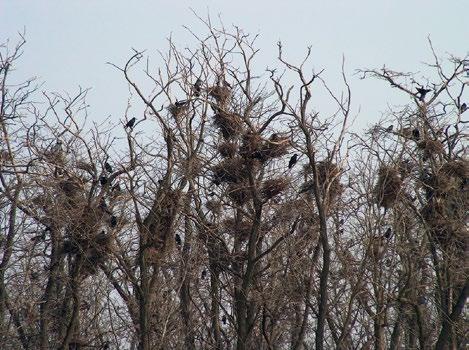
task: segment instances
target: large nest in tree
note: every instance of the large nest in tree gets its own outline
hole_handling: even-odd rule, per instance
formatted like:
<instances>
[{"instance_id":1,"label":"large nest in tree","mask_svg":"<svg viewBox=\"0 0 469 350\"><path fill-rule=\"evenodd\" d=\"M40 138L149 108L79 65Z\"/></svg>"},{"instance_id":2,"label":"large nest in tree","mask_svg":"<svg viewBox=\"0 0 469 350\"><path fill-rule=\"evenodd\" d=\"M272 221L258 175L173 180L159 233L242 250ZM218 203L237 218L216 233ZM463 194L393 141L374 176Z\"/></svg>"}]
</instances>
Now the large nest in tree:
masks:
<instances>
[{"instance_id":1,"label":"large nest in tree","mask_svg":"<svg viewBox=\"0 0 469 350\"><path fill-rule=\"evenodd\" d=\"M189 103L185 103L180 105L173 104L169 105L167 109L174 118L178 120L182 118L184 115L189 109Z\"/></svg>"},{"instance_id":2,"label":"large nest in tree","mask_svg":"<svg viewBox=\"0 0 469 350\"><path fill-rule=\"evenodd\" d=\"M83 244L88 246L94 238L101 227L106 215L107 215L99 206L96 202L91 205L87 205L81 208L81 212L76 218L72 218L70 225L70 233L73 240L77 242L84 242Z\"/></svg>"},{"instance_id":3,"label":"large nest in tree","mask_svg":"<svg viewBox=\"0 0 469 350\"><path fill-rule=\"evenodd\" d=\"M384 165L380 167L378 174L378 180L374 190L374 194L376 203L386 209L392 207L398 196L402 185L402 181L400 176L399 171L392 167Z\"/></svg>"},{"instance_id":4,"label":"large nest in tree","mask_svg":"<svg viewBox=\"0 0 469 350\"><path fill-rule=\"evenodd\" d=\"M401 176L401 178L405 178L411 174L414 170L416 168L416 164L411 161L412 160L404 159L398 163L398 169Z\"/></svg>"},{"instance_id":5,"label":"large nest in tree","mask_svg":"<svg viewBox=\"0 0 469 350\"><path fill-rule=\"evenodd\" d=\"M83 185L78 179L72 178L61 180L58 184L59 187L67 197L74 197L79 194L82 193L83 189Z\"/></svg>"},{"instance_id":6,"label":"large nest in tree","mask_svg":"<svg viewBox=\"0 0 469 350\"><path fill-rule=\"evenodd\" d=\"M252 223L247 220L236 220L233 218L229 218L224 221L222 225L224 230L229 234L233 236L237 236L242 241L244 241L248 239L251 233L252 229Z\"/></svg>"},{"instance_id":7,"label":"large nest in tree","mask_svg":"<svg viewBox=\"0 0 469 350\"><path fill-rule=\"evenodd\" d=\"M104 263L107 260L114 250L114 238L113 236L102 231L98 234L94 236L89 247L84 252L84 262L82 270L83 275L94 274L97 272L98 267Z\"/></svg>"},{"instance_id":8,"label":"large nest in tree","mask_svg":"<svg viewBox=\"0 0 469 350\"><path fill-rule=\"evenodd\" d=\"M209 89L209 95L214 98L217 102L217 103L224 106L229 99L231 95L231 91L229 87L225 86L214 86L210 88Z\"/></svg>"},{"instance_id":9,"label":"large nest in tree","mask_svg":"<svg viewBox=\"0 0 469 350\"><path fill-rule=\"evenodd\" d=\"M242 205L246 204L251 198L251 187L246 183L234 183L229 185L226 191L229 198L236 204L241 206Z\"/></svg>"},{"instance_id":10,"label":"large nest in tree","mask_svg":"<svg viewBox=\"0 0 469 350\"><path fill-rule=\"evenodd\" d=\"M455 160L447 162L443 165L440 171L447 176L462 179L460 180L465 180L469 178L469 162L466 160Z\"/></svg>"},{"instance_id":11,"label":"large nest in tree","mask_svg":"<svg viewBox=\"0 0 469 350\"><path fill-rule=\"evenodd\" d=\"M249 173L244 162L242 158L237 157L235 158L229 158L224 160L212 168L213 175L215 183L236 183L241 182L248 177Z\"/></svg>"},{"instance_id":12,"label":"large nest in tree","mask_svg":"<svg viewBox=\"0 0 469 350\"><path fill-rule=\"evenodd\" d=\"M233 158L236 154L238 151L238 147L236 143L227 141L219 144L217 148L218 148L218 151L222 157L227 158Z\"/></svg>"},{"instance_id":13,"label":"large nest in tree","mask_svg":"<svg viewBox=\"0 0 469 350\"><path fill-rule=\"evenodd\" d=\"M263 162L264 158L263 152L264 140L258 133L249 132L243 135L242 140L242 144L240 148L240 153L244 158L257 159Z\"/></svg>"},{"instance_id":14,"label":"large nest in tree","mask_svg":"<svg viewBox=\"0 0 469 350\"><path fill-rule=\"evenodd\" d=\"M427 224L434 239L445 248L452 246L458 247L461 250L465 252L469 235L467 224L468 216L467 210L468 200L467 194L459 196L459 199L455 193L451 198L446 199L440 198L433 198L422 208L421 213Z\"/></svg>"},{"instance_id":15,"label":"large nest in tree","mask_svg":"<svg viewBox=\"0 0 469 350\"><path fill-rule=\"evenodd\" d=\"M280 194L285 191L288 187L290 183L289 179L285 177L280 177L276 178L267 180L262 183L261 193L265 199L270 199Z\"/></svg>"},{"instance_id":16,"label":"large nest in tree","mask_svg":"<svg viewBox=\"0 0 469 350\"><path fill-rule=\"evenodd\" d=\"M444 152L444 146L440 141L436 140L424 140L418 143L418 148L422 150L423 152L423 160L427 159L433 155L437 155L445 153Z\"/></svg>"},{"instance_id":17,"label":"large nest in tree","mask_svg":"<svg viewBox=\"0 0 469 350\"><path fill-rule=\"evenodd\" d=\"M222 134L223 138L228 139L233 138L237 136L242 132L243 128L242 117L235 113L229 113L222 110L218 109L216 113L213 118L214 118L214 122L215 126L219 129Z\"/></svg>"},{"instance_id":18,"label":"large nest in tree","mask_svg":"<svg viewBox=\"0 0 469 350\"><path fill-rule=\"evenodd\" d=\"M264 159L278 158L288 153L288 151L291 146L290 141L288 136L281 136L275 133L268 139L264 143L262 149L262 155Z\"/></svg>"},{"instance_id":19,"label":"large nest in tree","mask_svg":"<svg viewBox=\"0 0 469 350\"><path fill-rule=\"evenodd\" d=\"M434 174L427 171L422 174L420 179L428 199L434 195L447 197L449 195L457 195L459 191L464 191L467 186L468 182L467 180L469 176L469 167L468 163L462 160L457 160L455 161L450 161L446 163Z\"/></svg>"}]
</instances>

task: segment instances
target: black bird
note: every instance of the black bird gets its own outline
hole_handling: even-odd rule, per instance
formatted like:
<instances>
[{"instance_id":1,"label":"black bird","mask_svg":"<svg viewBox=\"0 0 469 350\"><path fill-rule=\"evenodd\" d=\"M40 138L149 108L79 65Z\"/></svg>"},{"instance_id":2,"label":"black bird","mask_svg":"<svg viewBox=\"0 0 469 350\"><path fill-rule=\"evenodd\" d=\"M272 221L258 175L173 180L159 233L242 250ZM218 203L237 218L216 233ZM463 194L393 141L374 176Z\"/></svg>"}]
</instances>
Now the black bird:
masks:
<instances>
[{"instance_id":1,"label":"black bird","mask_svg":"<svg viewBox=\"0 0 469 350\"><path fill-rule=\"evenodd\" d=\"M201 96L200 95L201 90L203 82L202 81L200 78L198 78L195 83L194 86L194 95L197 97Z\"/></svg>"},{"instance_id":2,"label":"black bird","mask_svg":"<svg viewBox=\"0 0 469 350\"><path fill-rule=\"evenodd\" d=\"M121 192L121 188L119 183L118 183L112 187L111 190L112 191L114 191Z\"/></svg>"},{"instance_id":3,"label":"black bird","mask_svg":"<svg viewBox=\"0 0 469 350\"><path fill-rule=\"evenodd\" d=\"M99 179L101 186L105 186L108 182L108 180L106 176L102 175Z\"/></svg>"},{"instance_id":4,"label":"black bird","mask_svg":"<svg viewBox=\"0 0 469 350\"><path fill-rule=\"evenodd\" d=\"M222 318L222 322L225 326L226 325L227 319L225 315L223 315Z\"/></svg>"},{"instance_id":5,"label":"black bird","mask_svg":"<svg viewBox=\"0 0 469 350\"><path fill-rule=\"evenodd\" d=\"M420 132L418 128L416 128L412 130L412 136L414 139L414 140L418 141L420 138Z\"/></svg>"},{"instance_id":6,"label":"black bird","mask_svg":"<svg viewBox=\"0 0 469 350\"><path fill-rule=\"evenodd\" d=\"M392 233L392 228L389 227L386 231L384 235L385 238L388 239L391 237Z\"/></svg>"},{"instance_id":7,"label":"black bird","mask_svg":"<svg viewBox=\"0 0 469 350\"><path fill-rule=\"evenodd\" d=\"M188 102L187 100L180 100L182 101L177 101L174 103L176 107L181 107L185 106Z\"/></svg>"},{"instance_id":8,"label":"black bird","mask_svg":"<svg viewBox=\"0 0 469 350\"><path fill-rule=\"evenodd\" d=\"M420 94L419 100L420 99L422 102L425 98L426 94L432 91L431 89L427 89L423 88L419 87L421 88L417 88L417 93Z\"/></svg>"},{"instance_id":9,"label":"black bird","mask_svg":"<svg viewBox=\"0 0 469 350\"><path fill-rule=\"evenodd\" d=\"M113 215L112 215L110 219L110 226L114 228L115 227L117 226L118 220L117 222L117 217Z\"/></svg>"},{"instance_id":10,"label":"black bird","mask_svg":"<svg viewBox=\"0 0 469 350\"><path fill-rule=\"evenodd\" d=\"M201 274L201 278L204 279L206 278L207 273L208 272L204 269Z\"/></svg>"},{"instance_id":11,"label":"black bird","mask_svg":"<svg viewBox=\"0 0 469 350\"><path fill-rule=\"evenodd\" d=\"M459 109L461 114L465 112L468 108L466 103L463 103L460 107Z\"/></svg>"},{"instance_id":12,"label":"black bird","mask_svg":"<svg viewBox=\"0 0 469 350\"><path fill-rule=\"evenodd\" d=\"M291 169L297 162L298 158L298 154L294 154L290 159L289 161L288 168Z\"/></svg>"},{"instance_id":13,"label":"black bird","mask_svg":"<svg viewBox=\"0 0 469 350\"><path fill-rule=\"evenodd\" d=\"M130 119L126 124L124 128L128 128L132 129L136 121L136 118L134 117Z\"/></svg>"},{"instance_id":14,"label":"black bird","mask_svg":"<svg viewBox=\"0 0 469 350\"><path fill-rule=\"evenodd\" d=\"M393 125L389 125L391 126L388 126L386 130L387 132L391 132L393 129Z\"/></svg>"},{"instance_id":15,"label":"black bird","mask_svg":"<svg viewBox=\"0 0 469 350\"><path fill-rule=\"evenodd\" d=\"M181 246L182 245L182 241L180 236L181 235L177 234L175 236L175 241L178 246Z\"/></svg>"},{"instance_id":16,"label":"black bird","mask_svg":"<svg viewBox=\"0 0 469 350\"><path fill-rule=\"evenodd\" d=\"M114 172L113 171L113 169L111 165L107 162L105 162L104 166L106 171L110 173Z\"/></svg>"}]
</instances>

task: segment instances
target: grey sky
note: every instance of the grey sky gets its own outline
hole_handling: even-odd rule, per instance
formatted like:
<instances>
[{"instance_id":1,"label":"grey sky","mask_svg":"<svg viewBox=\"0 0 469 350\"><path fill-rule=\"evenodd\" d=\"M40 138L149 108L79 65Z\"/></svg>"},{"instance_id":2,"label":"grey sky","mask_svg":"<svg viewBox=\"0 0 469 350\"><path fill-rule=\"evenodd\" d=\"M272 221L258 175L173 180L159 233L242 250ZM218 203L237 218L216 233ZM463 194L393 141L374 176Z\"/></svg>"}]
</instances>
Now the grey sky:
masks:
<instances>
[{"instance_id":1,"label":"grey sky","mask_svg":"<svg viewBox=\"0 0 469 350\"><path fill-rule=\"evenodd\" d=\"M181 26L186 25L203 34L203 28L189 9L192 8L203 17L209 11L213 18L220 13L226 26L236 24L248 32L261 34L258 45L261 50L258 63L262 68L275 62L276 42L282 40L288 57L297 58L304 54L307 45L312 45L314 68L326 68L325 78L337 79L343 53L346 58L346 67L352 87L355 110L360 106L362 111L357 122L360 126L377 120L388 103L399 103L398 94L380 81L362 81L352 75L356 68L376 68L384 65L397 70L412 71L420 70L422 61L432 61L427 39L429 34L437 51L443 58L448 52L461 57L469 52L469 2L464 0L442 1L433 0L421 1L379 1L375 0L293 1L238 0L234 1L135 1L113 0L86 1L32 0L0 0L0 41L10 38L15 41L17 32L26 28L28 42L18 72L20 77L37 76L46 82L44 90L75 92L78 86L93 87L87 100L91 106L90 119L99 120L108 115L121 118L127 102L128 90L120 74L104 62L124 63L131 53L131 48L146 49L149 54L155 56L157 48L165 52L167 45L166 39L170 33L182 47L195 44Z\"/></svg>"}]
</instances>

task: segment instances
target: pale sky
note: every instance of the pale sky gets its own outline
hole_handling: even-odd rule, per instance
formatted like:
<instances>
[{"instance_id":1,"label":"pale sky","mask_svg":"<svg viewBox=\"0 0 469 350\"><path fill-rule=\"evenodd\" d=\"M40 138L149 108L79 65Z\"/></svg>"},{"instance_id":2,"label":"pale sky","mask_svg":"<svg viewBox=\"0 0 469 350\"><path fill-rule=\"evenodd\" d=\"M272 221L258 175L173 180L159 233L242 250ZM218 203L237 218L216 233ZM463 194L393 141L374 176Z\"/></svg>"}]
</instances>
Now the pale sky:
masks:
<instances>
[{"instance_id":1,"label":"pale sky","mask_svg":"<svg viewBox=\"0 0 469 350\"><path fill-rule=\"evenodd\" d=\"M346 68L353 92L353 107L362 109L356 123L362 127L377 120L388 104L402 103L397 92L383 82L374 80L362 81L352 74L358 68L379 68L384 65L395 70L416 71L424 69L422 62L430 62L432 58L427 39L429 35L440 57L445 57L450 53L463 58L469 51L469 2L465 0L442 1L434 0L418 1L392 0L275 1L257 0L215 1L199 0L147 1L99 0L92 1L34 0L0 0L0 42L9 38L15 43L18 31L26 30L27 44L17 72L18 77L38 76L44 83L43 90L75 93L79 86L93 88L88 96L91 119L97 121L109 115L117 119L122 118L128 98L127 86L119 72L104 63L110 61L120 65L131 55L131 48L146 49L150 56L157 56L156 50L166 51L167 47L166 39L170 34L181 47L196 45L182 26L188 26L198 33L206 33L190 9L204 17L208 12L215 19L220 13L225 26L236 25L251 33L260 34L258 46L261 51L257 63L258 67L273 66L276 58L276 44L279 39L284 43L284 51L288 57L299 58L311 44L313 52L313 64L316 69L326 68L324 77L334 85L340 71L342 55L346 57Z\"/></svg>"}]
</instances>

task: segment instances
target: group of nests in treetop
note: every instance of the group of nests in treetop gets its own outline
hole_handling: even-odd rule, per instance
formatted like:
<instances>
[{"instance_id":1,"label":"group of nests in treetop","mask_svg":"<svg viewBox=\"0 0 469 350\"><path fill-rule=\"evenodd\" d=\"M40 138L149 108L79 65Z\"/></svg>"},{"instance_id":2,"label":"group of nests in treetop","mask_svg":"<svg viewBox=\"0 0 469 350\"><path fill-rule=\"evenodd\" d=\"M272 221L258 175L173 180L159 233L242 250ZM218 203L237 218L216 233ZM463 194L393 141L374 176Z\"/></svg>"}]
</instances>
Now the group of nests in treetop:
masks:
<instances>
[{"instance_id":1,"label":"group of nests in treetop","mask_svg":"<svg viewBox=\"0 0 469 350\"><path fill-rule=\"evenodd\" d=\"M248 202L252 197L253 189L249 184L249 178L251 174L255 178L257 172L263 164L273 159L278 158L286 154L291 146L289 137L274 132L269 138L265 138L258 132L245 130L243 118L239 114L229 111L228 103L232 92L227 85L213 87L208 94L215 99L216 104L211 105L215 112L214 119L214 124L218 129L223 139L217 146L218 153L224 160L212 167L213 179L214 184L218 186L224 183L228 185L226 193L235 204L242 205ZM259 187L260 191L259 195L265 200L271 199L285 191L289 184L289 180L284 176L264 181Z\"/></svg>"},{"instance_id":2,"label":"group of nests in treetop","mask_svg":"<svg viewBox=\"0 0 469 350\"><path fill-rule=\"evenodd\" d=\"M420 179L421 185L425 193L426 199L426 203L421 210L421 213L431 231L433 238L444 247L456 246L464 251L467 247L469 237L468 232L467 220L469 219L468 209L469 201L469 161L461 159L445 162L438 170L433 173L428 169L423 172Z\"/></svg>"},{"instance_id":3,"label":"group of nests in treetop","mask_svg":"<svg viewBox=\"0 0 469 350\"><path fill-rule=\"evenodd\" d=\"M440 141L436 139L432 139L427 133L423 133L421 129L417 128L407 127L400 130L399 134L405 138L415 141L418 149L422 152L422 160L424 161L429 160L431 156L435 156L444 154L445 152L444 144ZM392 131L392 125L387 128L388 131Z\"/></svg>"},{"instance_id":4,"label":"group of nests in treetop","mask_svg":"<svg viewBox=\"0 0 469 350\"><path fill-rule=\"evenodd\" d=\"M258 134L250 133L243 135L240 147L234 140L222 142L218 147L219 153L224 159L212 168L213 176L213 181L217 186L223 183L228 184L227 191L227 195L232 201L238 205L242 205L252 198L252 192L253 188L249 185L249 177L252 173L253 177L263 164L269 160L280 157L288 152L290 145L289 138L274 134L268 139L264 139ZM284 177L278 177L266 180L259 186L260 194L264 200L269 200L277 196L287 189L289 182L288 178Z\"/></svg>"},{"instance_id":5,"label":"group of nests in treetop","mask_svg":"<svg viewBox=\"0 0 469 350\"><path fill-rule=\"evenodd\" d=\"M97 272L97 268L107 260L114 248L114 239L116 228L121 220L112 212L115 197L113 192L119 191L113 186L108 178L103 186L103 181L99 181L103 189L98 195L89 197L89 191L91 187L87 189L86 182L78 175L66 171L66 175L55 177L52 181L45 183L43 195L33 198L32 202L36 209L44 211L46 221L57 230L65 232L61 250L61 254L68 254L74 257L75 266L79 269L80 276L84 277ZM113 171L109 164L104 169L108 172ZM106 199L106 194L110 194L109 206Z\"/></svg>"}]
</instances>

